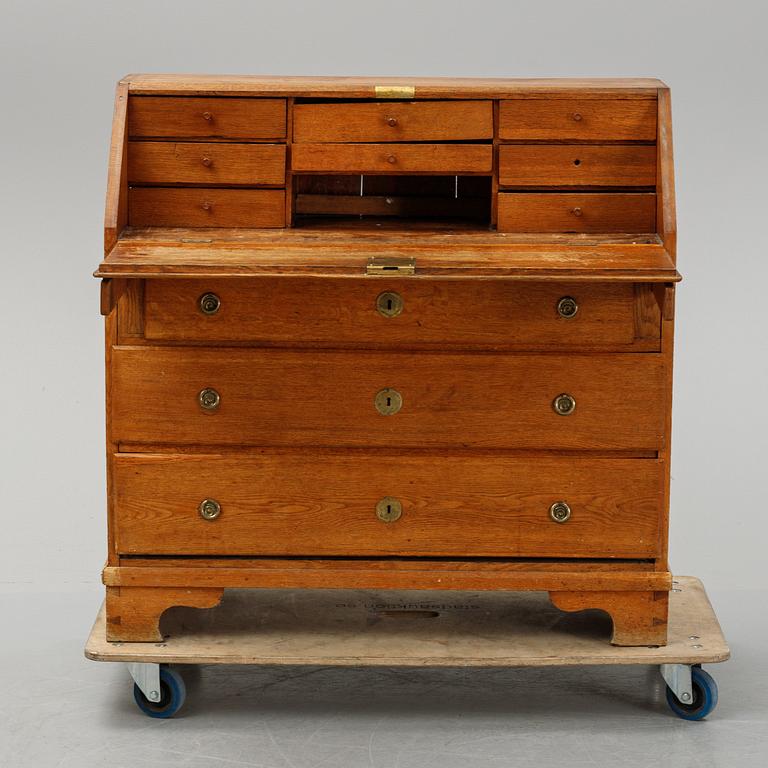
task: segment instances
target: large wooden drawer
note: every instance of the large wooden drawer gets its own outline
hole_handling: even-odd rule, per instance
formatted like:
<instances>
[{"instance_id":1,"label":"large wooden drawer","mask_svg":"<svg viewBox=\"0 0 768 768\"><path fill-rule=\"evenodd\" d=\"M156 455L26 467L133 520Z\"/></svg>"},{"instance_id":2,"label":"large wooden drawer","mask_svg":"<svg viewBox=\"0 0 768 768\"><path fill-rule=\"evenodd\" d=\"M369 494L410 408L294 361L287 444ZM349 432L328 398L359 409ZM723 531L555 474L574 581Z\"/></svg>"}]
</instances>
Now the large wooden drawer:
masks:
<instances>
[{"instance_id":1,"label":"large wooden drawer","mask_svg":"<svg viewBox=\"0 0 768 768\"><path fill-rule=\"evenodd\" d=\"M212 342L248 342L265 345L321 344L325 346L412 347L527 349L545 347L563 349L659 349L660 310L649 286L617 283L534 283L515 281L445 281L429 280L256 278L225 280L146 280L144 295L145 337L150 340ZM210 293L219 301L214 314L204 314L200 302ZM557 308L566 313L567 296L576 301L577 311L572 317L562 317ZM390 306L400 314L387 316Z\"/></svg>"},{"instance_id":2,"label":"large wooden drawer","mask_svg":"<svg viewBox=\"0 0 768 768\"><path fill-rule=\"evenodd\" d=\"M231 455L116 455L114 460L115 530L118 553L149 555L281 555L574 557L647 558L658 554L664 464L654 459L528 458L501 456L401 455L340 452L317 454L269 452ZM400 502L402 510L399 519L385 523L376 515L376 503L387 496ZM204 498L217 501L220 511L216 519L204 520L198 510ZM550 506L564 500L570 509L570 517L563 524L553 521Z\"/></svg>"},{"instance_id":3,"label":"large wooden drawer","mask_svg":"<svg viewBox=\"0 0 768 768\"><path fill-rule=\"evenodd\" d=\"M499 137L503 140L591 140L656 141L658 104L656 99L562 99L558 98L542 99L523 98L499 101Z\"/></svg>"},{"instance_id":4,"label":"large wooden drawer","mask_svg":"<svg viewBox=\"0 0 768 768\"><path fill-rule=\"evenodd\" d=\"M576 145L501 145L499 149L499 184L509 186L616 186L621 187L642 186L653 187L656 182L656 147L647 145L604 145L598 146Z\"/></svg>"},{"instance_id":5,"label":"large wooden drawer","mask_svg":"<svg viewBox=\"0 0 768 768\"><path fill-rule=\"evenodd\" d=\"M245 348L209 349L198 347L116 347L112 354L112 432L114 441L129 444L378 446L387 448L456 446L467 447L596 450L658 450L663 446L664 414L663 358L658 354L467 354L249 349ZM378 392L392 387L403 397L400 412L382 416L373 403ZM565 416L554 412L553 400L565 392L576 400L575 412ZM199 394L210 387L221 397L217 410L207 411L200 406Z\"/></svg>"},{"instance_id":6,"label":"large wooden drawer","mask_svg":"<svg viewBox=\"0 0 768 768\"><path fill-rule=\"evenodd\" d=\"M286 147L281 144L243 144L200 142L162 142L134 141L128 144L128 183L192 184L205 185L229 184L234 185L284 185L285 179Z\"/></svg>"},{"instance_id":7,"label":"large wooden drawer","mask_svg":"<svg viewBox=\"0 0 768 768\"><path fill-rule=\"evenodd\" d=\"M130 137L252 139L279 139L286 137L286 99L258 98L135 96L131 96L128 107L128 131Z\"/></svg>"},{"instance_id":8,"label":"large wooden drawer","mask_svg":"<svg viewBox=\"0 0 768 768\"><path fill-rule=\"evenodd\" d=\"M468 101L442 101L312 104L298 104L293 108L293 142L384 142L466 140L492 139L493 135L493 115L492 102L488 100Z\"/></svg>"},{"instance_id":9,"label":"large wooden drawer","mask_svg":"<svg viewBox=\"0 0 768 768\"><path fill-rule=\"evenodd\" d=\"M352 173L359 174L372 173L402 174L415 173L441 173L450 175L472 173L492 173L493 150L491 145L477 144L308 144L297 144L292 147L291 165L293 172Z\"/></svg>"},{"instance_id":10,"label":"large wooden drawer","mask_svg":"<svg viewBox=\"0 0 768 768\"><path fill-rule=\"evenodd\" d=\"M253 227L276 228L285 226L285 191L281 189L264 189L260 190L244 189L148 187L134 187L129 190L129 221L132 226L177 227Z\"/></svg>"},{"instance_id":11,"label":"large wooden drawer","mask_svg":"<svg viewBox=\"0 0 768 768\"><path fill-rule=\"evenodd\" d=\"M632 233L652 233L656 231L656 195L651 192L627 193L575 192L523 192L517 193L505 192L498 195L498 231L503 232L540 233L609 233L613 232Z\"/></svg>"}]
</instances>

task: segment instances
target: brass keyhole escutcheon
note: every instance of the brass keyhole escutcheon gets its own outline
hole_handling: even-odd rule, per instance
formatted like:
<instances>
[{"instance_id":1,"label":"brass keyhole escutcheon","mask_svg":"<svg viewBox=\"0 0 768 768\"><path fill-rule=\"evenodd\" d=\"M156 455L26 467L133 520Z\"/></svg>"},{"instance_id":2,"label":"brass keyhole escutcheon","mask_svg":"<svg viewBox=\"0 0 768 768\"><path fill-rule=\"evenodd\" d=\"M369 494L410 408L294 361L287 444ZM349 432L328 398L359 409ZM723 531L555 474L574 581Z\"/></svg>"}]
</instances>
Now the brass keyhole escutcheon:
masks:
<instances>
[{"instance_id":1,"label":"brass keyhole escutcheon","mask_svg":"<svg viewBox=\"0 0 768 768\"><path fill-rule=\"evenodd\" d=\"M560 415L566 416L571 414L575 411L576 403L575 399L570 394L564 393L559 395L554 399L552 404L555 412Z\"/></svg>"},{"instance_id":2,"label":"brass keyhole escutcheon","mask_svg":"<svg viewBox=\"0 0 768 768\"><path fill-rule=\"evenodd\" d=\"M379 520L387 523L394 522L400 518L402 514L402 505L400 501L393 497L383 497L376 505L376 514Z\"/></svg>"},{"instance_id":3,"label":"brass keyhole escutcheon","mask_svg":"<svg viewBox=\"0 0 768 768\"><path fill-rule=\"evenodd\" d=\"M564 523L571 517L571 510L568 504L564 501L559 501L552 504L549 511L550 512L550 516L555 523Z\"/></svg>"},{"instance_id":4,"label":"brass keyhole escutcheon","mask_svg":"<svg viewBox=\"0 0 768 768\"><path fill-rule=\"evenodd\" d=\"M199 308L202 313L208 315L216 314L219 310L221 305L221 300L217 295L211 292L209 292L204 294L199 298L198 303Z\"/></svg>"},{"instance_id":5,"label":"brass keyhole escutcheon","mask_svg":"<svg viewBox=\"0 0 768 768\"><path fill-rule=\"evenodd\" d=\"M383 316L389 318L395 317L401 314L403 310L404 303L400 294L392 291L385 291L378 295L376 302L376 310Z\"/></svg>"},{"instance_id":6,"label":"brass keyhole escutcheon","mask_svg":"<svg viewBox=\"0 0 768 768\"><path fill-rule=\"evenodd\" d=\"M214 520L221 514L221 505L215 499L204 499L199 505L198 510L201 517L206 520Z\"/></svg>"},{"instance_id":7,"label":"brass keyhole escutcheon","mask_svg":"<svg viewBox=\"0 0 768 768\"><path fill-rule=\"evenodd\" d=\"M210 388L206 388L201 390L198 396L198 401L201 408L206 411L214 411L219 407L221 399L219 393L214 389Z\"/></svg>"},{"instance_id":8,"label":"brass keyhole escutcheon","mask_svg":"<svg viewBox=\"0 0 768 768\"><path fill-rule=\"evenodd\" d=\"M379 391L374 398L374 405L379 413L386 416L395 414L401 409L403 401L402 395L396 390L392 388L386 388Z\"/></svg>"},{"instance_id":9,"label":"brass keyhole escutcheon","mask_svg":"<svg viewBox=\"0 0 768 768\"><path fill-rule=\"evenodd\" d=\"M557 304L557 311L560 316L567 319L574 317L577 313L579 308L578 304L574 298L570 296L565 296L560 298Z\"/></svg>"}]
</instances>

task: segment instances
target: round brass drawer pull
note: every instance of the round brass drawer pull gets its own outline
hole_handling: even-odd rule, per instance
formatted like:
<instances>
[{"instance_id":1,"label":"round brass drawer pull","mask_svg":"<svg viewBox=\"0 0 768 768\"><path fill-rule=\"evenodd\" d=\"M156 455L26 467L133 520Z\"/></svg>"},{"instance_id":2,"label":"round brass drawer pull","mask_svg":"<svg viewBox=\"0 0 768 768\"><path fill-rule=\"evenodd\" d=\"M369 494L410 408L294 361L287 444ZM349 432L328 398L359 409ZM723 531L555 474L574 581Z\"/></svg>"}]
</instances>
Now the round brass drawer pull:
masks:
<instances>
[{"instance_id":1,"label":"round brass drawer pull","mask_svg":"<svg viewBox=\"0 0 768 768\"><path fill-rule=\"evenodd\" d=\"M574 412L576 405L576 401L570 394L562 393L554 399L552 404L555 412L560 415L566 416L571 414Z\"/></svg>"},{"instance_id":2,"label":"round brass drawer pull","mask_svg":"<svg viewBox=\"0 0 768 768\"><path fill-rule=\"evenodd\" d=\"M565 296L560 298L557 304L557 311L560 316L564 318L573 318L577 313L579 308L578 304L574 298L569 296Z\"/></svg>"},{"instance_id":3,"label":"round brass drawer pull","mask_svg":"<svg viewBox=\"0 0 768 768\"><path fill-rule=\"evenodd\" d=\"M206 520L215 520L221 513L221 505L215 499L204 499L199 505L198 510L201 517Z\"/></svg>"},{"instance_id":4,"label":"round brass drawer pull","mask_svg":"<svg viewBox=\"0 0 768 768\"><path fill-rule=\"evenodd\" d=\"M565 523L571 516L571 509L565 501L559 501L552 504L549 511L552 520L557 523Z\"/></svg>"},{"instance_id":5,"label":"round brass drawer pull","mask_svg":"<svg viewBox=\"0 0 768 768\"><path fill-rule=\"evenodd\" d=\"M376 505L376 514L379 520L388 523L397 521L402 516L402 504L398 499L391 497L383 497Z\"/></svg>"},{"instance_id":6,"label":"round brass drawer pull","mask_svg":"<svg viewBox=\"0 0 768 768\"><path fill-rule=\"evenodd\" d=\"M203 314L210 315L216 314L220 308L221 304L220 298L215 293L208 292L201 296L198 301L199 309Z\"/></svg>"},{"instance_id":7,"label":"round brass drawer pull","mask_svg":"<svg viewBox=\"0 0 768 768\"><path fill-rule=\"evenodd\" d=\"M199 403L202 409L208 411L214 411L219 407L221 399L219 393L214 389L210 388L206 388L201 390L198 396Z\"/></svg>"},{"instance_id":8,"label":"round brass drawer pull","mask_svg":"<svg viewBox=\"0 0 768 768\"><path fill-rule=\"evenodd\" d=\"M378 295L376 302L376 310L383 316L389 318L395 317L401 314L403 310L403 299L398 293L390 291L386 291Z\"/></svg>"},{"instance_id":9,"label":"round brass drawer pull","mask_svg":"<svg viewBox=\"0 0 768 768\"><path fill-rule=\"evenodd\" d=\"M386 416L395 414L401 409L403 401L402 395L396 390L392 388L384 388L377 393L374 399L374 405L379 413Z\"/></svg>"},{"instance_id":10,"label":"round brass drawer pull","mask_svg":"<svg viewBox=\"0 0 768 768\"><path fill-rule=\"evenodd\" d=\"M212 211L213 208L213 204L209 201L205 201L201 204L201 208L206 211Z\"/></svg>"}]
</instances>

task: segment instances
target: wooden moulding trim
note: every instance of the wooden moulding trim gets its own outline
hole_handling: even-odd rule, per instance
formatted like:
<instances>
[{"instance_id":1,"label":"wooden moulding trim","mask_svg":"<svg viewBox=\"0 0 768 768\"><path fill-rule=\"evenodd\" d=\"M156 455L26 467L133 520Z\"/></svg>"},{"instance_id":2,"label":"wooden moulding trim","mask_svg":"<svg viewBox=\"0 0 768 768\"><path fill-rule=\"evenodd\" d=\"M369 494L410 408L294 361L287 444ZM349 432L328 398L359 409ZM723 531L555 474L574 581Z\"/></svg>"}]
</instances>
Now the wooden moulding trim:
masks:
<instances>
[{"instance_id":1,"label":"wooden moulding trim","mask_svg":"<svg viewBox=\"0 0 768 768\"><path fill-rule=\"evenodd\" d=\"M128 95L128 85L121 81L116 88L115 102L109 156L106 202L104 222L104 251L107 255L116 244L120 233L127 224L128 216L127 183L127 155L126 126Z\"/></svg>"},{"instance_id":2,"label":"wooden moulding trim","mask_svg":"<svg viewBox=\"0 0 768 768\"><path fill-rule=\"evenodd\" d=\"M659 89L665 85L655 78L514 79L503 78L397 77L303 77L299 76L271 77L229 75L129 74L121 82L134 94L158 95L265 96L332 98L376 98L376 86L414 86L416 98L501 98L572 97L576 95L580 98L656 98Z\"/></svg>"},{"instance_id":3,"label":"wooden moulding trim","mask_svg":"<svg viewBox=\"0 0 768 768\"><path fill-rule=\"evenodd\" d=\"M309 563L302 561L267 563L263 566L241 567L187 567L179 566L133 567L129 566L105 567L102 575L104 584L111 587L120 586L254 588L414 589L581 591L632 591L645 590L662 591L671 589L671 574L667 572L639 571L565 571L559 572L504 570L485 568L452 568L450 563L430 563L428 568L385 568L367 567L364 562L355 563L353 567L338 567L332 560Z\"/></svg>"},{"instance_id":4,"label":"wooden moulding trim","mask_svg":"<svg viewBox=\"0 0 768 768\"><path fill-rule=\"evenodd\" d=\"M657 143L657 157L658 161L657 176L657 228L666 250L673 262L676 262L676 211L672 132L671 103L670 91L666 87L660 89L658 94Z\"/></svg>"}]
</instances>

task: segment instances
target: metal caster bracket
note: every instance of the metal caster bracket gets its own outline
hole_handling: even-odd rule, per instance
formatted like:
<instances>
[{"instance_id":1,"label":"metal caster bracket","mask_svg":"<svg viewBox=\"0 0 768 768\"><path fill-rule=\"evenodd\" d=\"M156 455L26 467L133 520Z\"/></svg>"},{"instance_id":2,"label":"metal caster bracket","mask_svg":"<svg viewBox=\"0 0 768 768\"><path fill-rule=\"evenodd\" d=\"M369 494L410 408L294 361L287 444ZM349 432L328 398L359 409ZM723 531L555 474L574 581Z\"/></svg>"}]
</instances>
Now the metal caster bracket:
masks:
<instances>
[{"instance_id":1,"label":"metal caster bracket","mask_svg":"<svg viewBox=\"0 0 768 768\"><path fill-rule=\"evenodd\" d=\"M662 676L672 692L674 693L678 700L684 704L690 704L693 700L693 692L691 666L684 664L661 664L660 671Z\"/></svg>"},{"instance_id":2,"label":"metal caster bracket","mask_svg":"<svg viewBox=\"0 0 768 768\"><path fill-rule=\"evenodd\" d=\"M134 681L146 698L151 702L159 702L161 697L160 674L160 665L156 663L127 663L126 665L129 672Z\"/></svg>"}]
</instances>

